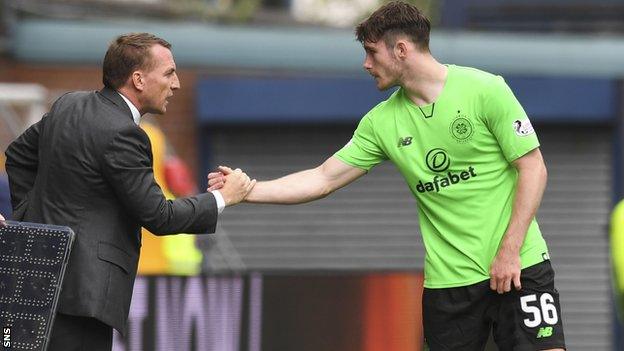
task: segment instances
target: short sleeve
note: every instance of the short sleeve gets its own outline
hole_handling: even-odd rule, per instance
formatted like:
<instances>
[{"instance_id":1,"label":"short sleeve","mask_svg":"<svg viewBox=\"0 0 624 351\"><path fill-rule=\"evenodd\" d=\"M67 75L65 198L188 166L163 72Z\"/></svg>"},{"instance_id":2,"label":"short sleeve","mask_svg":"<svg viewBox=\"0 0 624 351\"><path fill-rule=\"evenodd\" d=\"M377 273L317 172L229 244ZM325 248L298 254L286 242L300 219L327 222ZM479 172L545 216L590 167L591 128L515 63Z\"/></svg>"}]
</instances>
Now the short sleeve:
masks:
<instances>
[{"instance_id":1,"label":"short sleeve","mask_svg":"<svg viewBox=\"0 0 624 351\"><path fill-rule=\"evenodd\" d=\"M511 90L502 77L496 76L486 88L484 94L482 102L483 117L487 126L496 138L501 149L507 161L511 162L540 146L537 136L525 111Z\"/></svg>"},{"instance_id":2,"label":"short sleeve","mask_svg":"<svg viewBox=\"0 0 624 351\"><path fill-rule=\"evenodd\" d=\"M351 139L347 144L334 155L341 160L349 165L368 171L375 166L388 158L379 145L375 136L375 132L373 126L370 116L366 115L360 122Z\"/></svg>"}]
</instances>

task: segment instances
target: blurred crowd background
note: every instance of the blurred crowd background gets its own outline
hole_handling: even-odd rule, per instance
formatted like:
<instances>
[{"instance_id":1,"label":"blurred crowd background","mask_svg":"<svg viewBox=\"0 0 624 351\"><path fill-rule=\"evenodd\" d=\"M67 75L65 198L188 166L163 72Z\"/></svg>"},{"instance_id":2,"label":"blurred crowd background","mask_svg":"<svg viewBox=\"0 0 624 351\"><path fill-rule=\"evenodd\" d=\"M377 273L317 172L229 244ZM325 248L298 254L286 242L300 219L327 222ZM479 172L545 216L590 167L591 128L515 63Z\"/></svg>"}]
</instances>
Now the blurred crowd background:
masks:
<instances>
[{"instance_id":1,"label":"blurred crowd background","mask_svg":"<svg viewBox=\"0 0 624 351\"><path fill-rule=\"evenodd\" d=\"M222 164L241 168L260 181L317 165L346 143L362 115L390 93L378 92L362 68L364 52L353 36L353 26L379 6L382 0L3 0L0 4L0 149L4 150L11 140L42 116L57 97L68 91L101 89L101 62L109 42L118 34L148 31L171 41L182 87L171 100L165 116L144 116L142 124L153 144L155 177L169 198L205 190L207 172ZM115 350L294 350L387 351L422 350L420 303L424 251L418 228L415 202L394 166L384 163L352 186L321 201L301 206L241 205L224 210L216 235L156 237L145 232L131 315L131 333L126 339L116 336ZM536 126L549 172L549 183L537 218L550 247L562 301L566 339L570 350L624 350L620 308L624 291L624 209L612 212L622 197L624 93L624 0L410 0L432 18L431 51L441 62L474 67L504 76ZM3 158L0 154L0 213L10 216L10 202Z\"/></svg>"}]
</instances>

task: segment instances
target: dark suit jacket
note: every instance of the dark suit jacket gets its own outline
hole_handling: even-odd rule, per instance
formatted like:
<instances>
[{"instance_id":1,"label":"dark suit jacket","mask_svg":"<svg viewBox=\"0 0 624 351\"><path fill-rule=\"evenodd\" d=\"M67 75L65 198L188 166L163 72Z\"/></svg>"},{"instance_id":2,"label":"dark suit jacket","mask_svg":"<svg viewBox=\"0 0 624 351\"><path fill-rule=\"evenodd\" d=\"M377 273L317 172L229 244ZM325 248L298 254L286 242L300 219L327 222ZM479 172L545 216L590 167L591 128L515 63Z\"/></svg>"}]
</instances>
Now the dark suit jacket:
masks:
<instances>
[{"instance_id":1,"label":"dark suit jacket","mask_svg":"<svg viewBox=\"0 0 624 351\"><path fill-rule=\"evenodd\" d=\"M106 88L98 92L77 92L65 94L55 102L50 112L13 142L6 151L6 169L9 176L14 220L69 226L77 234L63 284L58 311L70 315L93 317L124 333L126 325L141 243L141 225L154 234L193 233L214 232L217 220L217 208L214 196L209 193L167 201L153 177L151 146L147 134L134 123L129 107L115 91Z\"/></svg>"}]
</instances>

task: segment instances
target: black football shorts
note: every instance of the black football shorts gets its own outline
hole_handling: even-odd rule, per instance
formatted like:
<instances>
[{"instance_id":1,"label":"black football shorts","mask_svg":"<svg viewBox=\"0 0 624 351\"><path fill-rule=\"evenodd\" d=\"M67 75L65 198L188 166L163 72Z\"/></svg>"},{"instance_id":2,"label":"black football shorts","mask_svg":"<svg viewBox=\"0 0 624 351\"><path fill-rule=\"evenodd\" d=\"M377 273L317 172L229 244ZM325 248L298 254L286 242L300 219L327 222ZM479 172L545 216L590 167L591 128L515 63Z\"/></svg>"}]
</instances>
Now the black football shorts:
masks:
<instances>
[{"instance_id":1,"label":"black football shorts","mask_svg":"<svg viewBox=\"0 0 624 351\"><path fill-rule=\"evenodd\" d=\"M526 351L543 350L565 347L562 319L558 293L554 286L554 272L549 260L521 270L521 282L522 288L519 292L513 288L511 292L500 294L490 289L489 280L467 286L454 288L432 289L425 288L423 296L423 318L426 343L431 351L453 350L482 351L492 330L495 341L500 350Z\"/></svg>"}]
</instances>

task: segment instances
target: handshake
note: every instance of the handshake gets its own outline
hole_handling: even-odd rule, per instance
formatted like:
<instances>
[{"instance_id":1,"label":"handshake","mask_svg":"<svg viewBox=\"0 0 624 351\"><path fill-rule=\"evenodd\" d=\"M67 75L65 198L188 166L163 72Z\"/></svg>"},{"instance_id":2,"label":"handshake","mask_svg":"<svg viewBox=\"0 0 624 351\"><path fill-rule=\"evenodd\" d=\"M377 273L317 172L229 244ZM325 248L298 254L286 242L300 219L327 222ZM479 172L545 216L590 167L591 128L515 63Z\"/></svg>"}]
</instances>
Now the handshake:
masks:
<instances>
[{"instance_id":1,"label":"handshake","mask_svg":"<svg viewBox=\"0 0 624 351\"><path fill-rule=\"evenodd\" d=\"M248 175L238 168L234 170L228 167L223 166L219 166L217 172L208 173L208 186L207 191L219 190L224 200L226 206L229 206L237 204L244 200L256 184L256 179L251 180Z\"/></svg>"}]
</instances>

